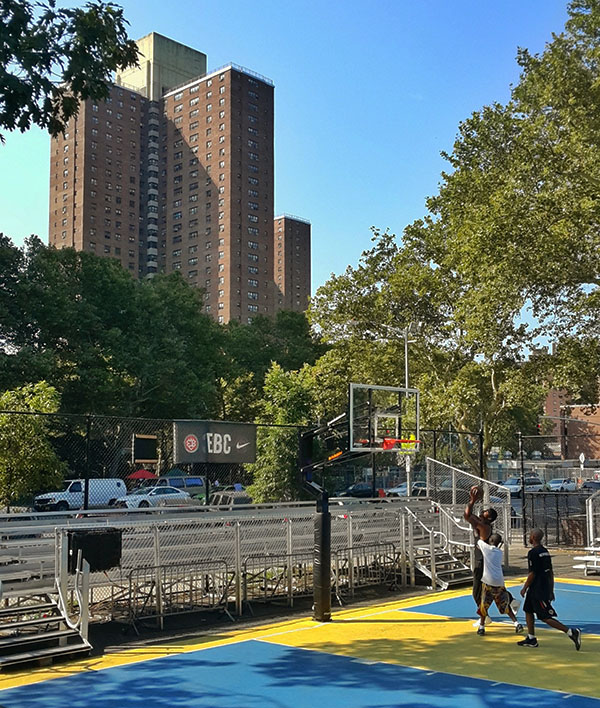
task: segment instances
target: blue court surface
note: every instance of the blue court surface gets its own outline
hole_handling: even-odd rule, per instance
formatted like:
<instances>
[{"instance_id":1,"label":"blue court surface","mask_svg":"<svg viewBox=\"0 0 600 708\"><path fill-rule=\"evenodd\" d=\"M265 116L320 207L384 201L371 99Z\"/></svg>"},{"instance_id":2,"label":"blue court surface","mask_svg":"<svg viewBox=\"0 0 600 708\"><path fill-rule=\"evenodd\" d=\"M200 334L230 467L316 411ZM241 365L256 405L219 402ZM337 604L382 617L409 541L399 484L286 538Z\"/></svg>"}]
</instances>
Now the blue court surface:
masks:
<instances>
[{"instance_id":1,"label":"blue court surface","mask_svg":"<svg viewBox=\"0 0 600 708\"><path fill-rule=\"evenodd\" d=\"M600 585L590 585L584 587L563 582L555 582L555 593L556 599L553 605L557 612L557 617L564 625L578 627L585 633L600 634ZM470 618L473 614L473 602L470 596L461 596L440 600L423 606L420 611L430 615L450 616L456 618ZM501 616L493 604L489 612L491 619L499 622L510 620ZM519 594L520 585L513 589L512 594L522 602L522 598ZM537 626L544 627L543 623L537 622ZM522 617L523 613L519 611L518 615ZM415 612L420 610L414 607Z\"/></svg>"},{"instance_id":2,"label":"blue court surface","mask_svg":"<svg viewBox=\"0 0 600 708\"><path fill-rule=\"evenodd\" d=\"M600 679L598 669L600 642L600 584L559 582L555 607L564 623L577 622L585 633L580 653L562 632L539 628L539 649L518 648L513 627L500 621L491 624L484 638L477 636L472 626L474 605L468 591L437 593L392 603L337 612L329 624L303 619L197 639L191 642L139 647L101 657L45 668L0 675L0 708L122 708L129 706L188 708L194 706L223 708L263 706L277 708L318 708L319 704L333 708L373 708L446 706L459 708L518 707L533 703L540 707L600 708Z\"/></svg>"}]
</instances>

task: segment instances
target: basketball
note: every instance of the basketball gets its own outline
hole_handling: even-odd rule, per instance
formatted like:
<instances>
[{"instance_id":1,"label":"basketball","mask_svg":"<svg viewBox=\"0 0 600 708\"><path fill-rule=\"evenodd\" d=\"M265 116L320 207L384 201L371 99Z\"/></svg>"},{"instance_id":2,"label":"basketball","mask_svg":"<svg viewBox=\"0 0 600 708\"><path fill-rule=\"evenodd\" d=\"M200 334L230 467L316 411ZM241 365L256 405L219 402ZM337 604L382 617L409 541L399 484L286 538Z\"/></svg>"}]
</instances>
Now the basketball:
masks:
<instances>
[{"instance_id":1,"label":"basketball","mask_svg":"<svg viewBox=\"0 0 600 708\"><path fill-rule=\"evenodd\" d=\"M475 499L476 501L481 500L483 496L483 490L481 486L477 485L473 485L470 490L473 495L474 493Z\"/></svg>"}]
</instances>

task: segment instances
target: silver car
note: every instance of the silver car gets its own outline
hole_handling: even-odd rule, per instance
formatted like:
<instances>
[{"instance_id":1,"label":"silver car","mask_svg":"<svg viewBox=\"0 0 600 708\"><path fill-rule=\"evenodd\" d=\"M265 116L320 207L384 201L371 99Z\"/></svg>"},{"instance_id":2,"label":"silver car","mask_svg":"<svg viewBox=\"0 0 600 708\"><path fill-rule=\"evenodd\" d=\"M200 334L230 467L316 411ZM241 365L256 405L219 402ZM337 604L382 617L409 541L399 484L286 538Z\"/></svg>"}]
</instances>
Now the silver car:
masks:
<instances>
[{"instance_id":1,"label":"silver car","mask_svg":"<svg viewBox=\"0 0 600 708\"><path fill-rule=\"evenodd\" d=\"M116 500L115 506L122 508L143 508L159 506L165 506L182 501L190 499L190 495L186 492L169 486L156 486L136 491Z\"/></svg>"}]
</instances>

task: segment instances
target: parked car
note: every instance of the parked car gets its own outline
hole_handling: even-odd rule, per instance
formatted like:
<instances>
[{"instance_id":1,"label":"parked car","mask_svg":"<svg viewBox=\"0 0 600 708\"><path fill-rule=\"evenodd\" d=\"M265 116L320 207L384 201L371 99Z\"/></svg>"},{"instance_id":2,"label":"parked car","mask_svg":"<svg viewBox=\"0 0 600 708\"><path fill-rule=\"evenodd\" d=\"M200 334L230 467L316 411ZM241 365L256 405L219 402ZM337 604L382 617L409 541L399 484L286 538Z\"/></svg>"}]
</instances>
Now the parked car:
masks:
<instances>
[{"instance_id":1,"label":"parked car","mask_svg":"<svg viewBox=\"0 0 600 708\"><path fill-rule=\"evenodd\" d=\"M142 508L171 505L190 498L190 496L187 492L168 486L156 486L154 487L138 490L116 500L115 506L121 508Z\"/></svg>"},{"instance_id":2,"label":"parked car","mask_svg":"<svg viewBox=\"0 0 600 708\"><path fill-rule=\"evenodd\" d=\"M386 496L391 497L406 497L408 486L406 482L396 487L391 488L386 491ZM412 483L412 496L419 497L423 497L427 495L427 488L426 483L417 481Z\"/></svg>"},{"instance_id":3,"label":"parked car","mask_svg":"<svg viewBox=\"0 0 600 708\"><path fill-rule=\"evenodd\" d=\"M204 480L198 476L161 476L150 486L167 486L176 488L187 492L192 496L196 495L204 490Z\"/></svg>"},{"instance_id":4,"label":"parked car","mask_svg":"<svg viewBox=\"0 0 600 708\"><path fill-rule=\"evenodd\" d=\"M544 487L542 480L538 476L527 475L525 478L525 492L533 492L542 491ZM522 485L520 477L511 477L502 482L502 486L506 487L510 490L511 496L520 496Z\"/></svg>"},{"instance_id":5,"label":"parked car","mask_svg":"<svg viewBox=\"0 0 600 708\"><path fill-rule=\"evenodd\" d=\"M84 488L85 480L81 479L65 480L62 491L50 492L36 496L33 505L35 511L48 511L52 510L63 511L82 508L84 504ZM99 508L112 506L118 498L122 497L126 492L126 485L122 479L97 479L89 479L88 508Z\"/></svg>"},{"instance_id":6,"label":"parked car","mask_svg":"<svg viewBox=\"0 0 600 708\"><path fill-rule=\"evenodd\" d=\"M453 495L453 481L451 476L442 480L436 493L437 501L444 504L465 504L469 501L470 489L474 483L471 478L463 477L458 477L455 481L456 489Z\"/></svg>"},{"instance_id":7,"label":"parked car","mask_svg":"<svg viewBox=\"0 0 600 708\"><path fill-rule=\"evenodd\" d=\"M580 489L585 491L594 492L600 490L600 480L584 480L581 485Z\"/></svg>"},{"instance_id":8,"label":"parked car","mask_svg":"<svg viewBox=\"0 0 600 708\"><path fill-rule=\"evenodd\" d=\"M577 483L575 479L569 478L556 478L548 481L545 486L548 491L575 491L577 488Z\"/></svg>"},{"instance_id":9,"label":"parked car","mask_svg":"<svg viewBox=\"0 0 600 708\"><path fill-rule=\"evenodd\" d=\"M373 497L373 484L366 482L358 482L351 485L344 490L336 493L335 497L353 497L366 498Z\"/></svg>"},{"instance_id":10,"label":"parked car","mask_svg":"<svg viewBox=\"0 0 600 708\"><path fill-rule=\"evenodd\" d=\"M224 506L231 507L238 505L252 504L253 502L252 498L244 491L234 491L219 492L213 493L210 499L210 505L222 507Z\"/></svg>"}]
</instances>

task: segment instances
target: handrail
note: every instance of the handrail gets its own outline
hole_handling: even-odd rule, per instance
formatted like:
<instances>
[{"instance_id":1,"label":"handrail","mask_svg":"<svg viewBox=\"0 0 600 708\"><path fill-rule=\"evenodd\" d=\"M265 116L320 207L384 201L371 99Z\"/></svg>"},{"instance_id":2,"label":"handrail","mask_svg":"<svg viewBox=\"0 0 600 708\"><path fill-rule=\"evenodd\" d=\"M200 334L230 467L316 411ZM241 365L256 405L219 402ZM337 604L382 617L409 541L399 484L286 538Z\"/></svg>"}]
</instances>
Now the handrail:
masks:
<instances>
[{"instance_id":1,"label":"handrail","mask_svg":"<svg viewBox=\"0 0 600 708\"><path fill-rule=\"evenodd\" d=\"M429 528L406 506L404 507L408 514L429 534L430 569L432 585L432 588L435 589L437 581L436 566L434 537L436 533L446 537L440 532L436 532L433 528ZM413 568L414 566L414 557L413 559Z\"/></svg>"},{"instance_id":2,"label":"handrail","mask_svg":"<svg viewBox=\"0 0 600 708\"><path fill-rule=\"evenodd\" d=\"M594 545L595 537L595 528L593 510L593 503L595 498L600 496L600 490L598 490L587 498L585 503L586 507L587 540L588 546Z\"/></svg>"},{"instance_id":3,"label":"handrail","mask_svg":"<svg viewBox=\"0 0 600 708\"><path fill-rule=\"evenodd\" d=\"M442 506L437 502L431 499L431 505L438 509L438 511L451 521L456 527L466 532L470 531L470 527L466 526L461 526L456 520L453 515L452 515Z\"/></svg>"}]
</instances>

